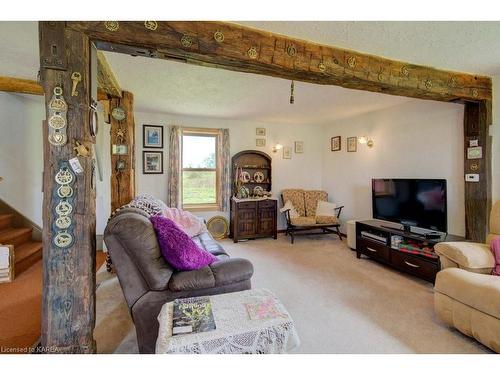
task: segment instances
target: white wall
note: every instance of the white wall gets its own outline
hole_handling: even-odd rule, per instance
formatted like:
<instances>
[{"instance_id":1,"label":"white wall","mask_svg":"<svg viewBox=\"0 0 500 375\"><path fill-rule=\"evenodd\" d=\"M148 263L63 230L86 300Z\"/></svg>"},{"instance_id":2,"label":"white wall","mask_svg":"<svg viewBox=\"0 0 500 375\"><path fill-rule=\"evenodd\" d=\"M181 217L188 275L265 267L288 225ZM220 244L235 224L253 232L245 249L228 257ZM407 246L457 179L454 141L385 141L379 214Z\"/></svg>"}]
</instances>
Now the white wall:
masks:
<instances>
[{"instance_id":1,"label":"white wall","mask_svg":"<svg viewBox=\"0 0 500 375\"><path fill-rule=\"evenodd\" d=\"M493 115L493 122L490 128L490 134L492 137L492 201L500 200L500 75L497 76L493 77L493 101L492 105Z\"/></svg>"},{"instance_id":2,"label":"white wall","mask_svg":"<svg viewBox=\"0 0 500 375\"><path fill-rule=\"evenodd\" d=\"M179 125L188 127L229 128L230 138L231 156L242 150L254 149L266 152L272 157L272 191L276 197L284 188L297 187L316 189L321 188L322 138L322 127L318 125L302 124L304 125L266 124L247 121L239 121L220 119L180 116L161 114L135 112L136 134L136 162L137 192L150 194L165 201L167 197L168 172L168 125ZM143 124L164 126L164 175L143 175L142 170L142 149L143 139L142 128ZM292 159L282 159L282 150L274 154L271 149L277 141L286 146L293 146L294 141L304 141L304 153L300 154L292 153ZM267 137L266 147L255 147L255 141L256 137L255 132L256 127L263 127L267 129ZM204 217L209 217L216 214L212 212L196 213ZM279 228L284 228L283 218L279 215Z\"/></svg>"},{"instance_id":3,"label":"white wall","mask_svg":"<svg viewBox=\"0 0 500 375\"><path fill-rule=\"evenodd\" d=\"M0 92L0 174L4 179L0 184L0 198L38 226L42 227L42 179L43 161L42 122L45 118L44 97L13 94Z\"/></svg>"},{"instance_id":4,"label":"white wall","mask_svg":"<svg viewBox=\"0 0 500 375\"><path fill-rule=\"evenodd\" d=\"M42 122L45 118L44 100L42 96L12 94L0 92L0 174L4 179L0 184L0 198L34 223L42 228L42 203L43 199L42 188L43 158L43 127ZM101 163L103 167L103 181L96 180L96 212L97 220L96 231L98 235L103 233L108 218L110 214L110 164L109 141L109 125L104 123L100 111L100 130L98 135L96 148L101 156Z\"/></svg>"},{"instance_id":5,"label":"white wall","mask_svg":"<svg viewBox=\"0 0 500 375\"><path fill-rule=\"evenodd\" d=\"M371 178L443 178L447 180L448 203L448 232L459 235L465 235L464 202L463 154L463 105L428 101L414 99L398 106L334 122L324 128L323 148L323 188L328 191L330 198L339 204L344 205L343 220L371 218ZM358 151L354 153L346 153L346 137L367 135L374 140L374 148L358 144ZM330 138L339 134L342 138L342 151L330 152Z\"/></svg>"}]
</instances>

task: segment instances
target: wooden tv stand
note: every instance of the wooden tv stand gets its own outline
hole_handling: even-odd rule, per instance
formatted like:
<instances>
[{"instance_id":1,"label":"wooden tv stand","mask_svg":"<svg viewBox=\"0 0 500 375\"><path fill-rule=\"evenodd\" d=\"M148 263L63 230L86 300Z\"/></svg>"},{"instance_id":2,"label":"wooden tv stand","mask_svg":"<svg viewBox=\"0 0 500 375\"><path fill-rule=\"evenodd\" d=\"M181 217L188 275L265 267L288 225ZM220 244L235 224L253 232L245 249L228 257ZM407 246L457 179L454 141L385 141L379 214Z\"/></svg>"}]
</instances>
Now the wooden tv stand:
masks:
<instances>
[{"instance_id":1,"label":"wooden tv stand","mask_svg":"<svg viewBox=\"0 0 500 375\"><path fill-rule=\"evenodd\" d=\"M410 242L417 247L426 247L432 250L435 244L446 241L465 241L465 238L453 235L444 235L439 238L427 239L422 235L408 232L395 228L399 224L393 223L393 224L376 220L356 221L356 250L357 258L360 258L362 254L393 267L401 271L411 274L420 278L434 283L436 275L440 268L439 258L420 254L416 254L407 252L397 249L391 247L391 237L395 235L402 237L404 243ZM367 237L366 233L373 234L381 239Z\"/></svg>"}]
</instances>

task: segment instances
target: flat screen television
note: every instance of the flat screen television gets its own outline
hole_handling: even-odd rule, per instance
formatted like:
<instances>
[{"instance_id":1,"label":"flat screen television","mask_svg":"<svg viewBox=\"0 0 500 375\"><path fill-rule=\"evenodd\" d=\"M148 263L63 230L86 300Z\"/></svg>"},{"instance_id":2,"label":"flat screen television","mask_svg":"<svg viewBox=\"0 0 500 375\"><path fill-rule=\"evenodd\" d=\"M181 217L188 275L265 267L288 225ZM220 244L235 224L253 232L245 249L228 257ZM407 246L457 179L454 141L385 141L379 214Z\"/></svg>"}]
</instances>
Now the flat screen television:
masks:
<instances>
[{"instance_id":1,"label":"flat screen television","mask_svg":"<svg viewBox=\"0 0 500 375\"><path fill-rule=\"evenodd\" d=\"M411 226L443 232L447 232L447 203L446 180L442 179L372 179L372 200L373 218L398 223L404 225L404 230L409 231Z\"/></svg>"}]
</instances>

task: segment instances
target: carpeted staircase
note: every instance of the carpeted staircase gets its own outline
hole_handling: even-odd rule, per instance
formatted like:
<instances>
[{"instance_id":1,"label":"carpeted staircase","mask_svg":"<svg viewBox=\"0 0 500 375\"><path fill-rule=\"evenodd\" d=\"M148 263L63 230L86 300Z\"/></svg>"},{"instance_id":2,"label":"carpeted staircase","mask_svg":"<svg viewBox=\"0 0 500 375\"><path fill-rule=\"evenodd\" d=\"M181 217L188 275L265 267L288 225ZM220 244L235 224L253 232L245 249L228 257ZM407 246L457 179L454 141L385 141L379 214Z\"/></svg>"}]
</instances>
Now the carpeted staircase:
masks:
<instances>
[{"instance_id":1,"label":"carpeted staircase","mask_svg":"<svg viewBox=\"0 0 500 375\"><path fill-rule=\"evenodd\" d=\"M16 277L35 263L42 258L42 242L34 241L32 239L32 228L14 228L12 224L14 214L0 214L0 244L10 245L14 245L15 261L15 275Z\"/></svg>"}]
</instances>

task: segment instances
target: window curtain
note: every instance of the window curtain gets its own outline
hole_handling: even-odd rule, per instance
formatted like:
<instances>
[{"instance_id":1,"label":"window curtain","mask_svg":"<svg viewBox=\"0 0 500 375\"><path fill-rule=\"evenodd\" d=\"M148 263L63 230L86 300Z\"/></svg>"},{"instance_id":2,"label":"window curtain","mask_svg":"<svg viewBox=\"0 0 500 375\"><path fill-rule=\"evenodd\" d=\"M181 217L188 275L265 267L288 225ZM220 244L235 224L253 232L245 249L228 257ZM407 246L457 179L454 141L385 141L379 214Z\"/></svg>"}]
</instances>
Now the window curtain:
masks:
<instances>
[{"instance_id":1,"label":"window curtain","mask_svg":"<svg viewBox=\"0 0 500 375\"><path fill-rule=\"evenodd\" d=\"M230 150L229 129L218 129L217 140L217 154L218 168L220 175L220 180L219 195L218 199L221 211L225 212L229 211L231 194L231 167Z\"/></svg>"},{"instance_id":2,"label":"window curtain","mask_svg":"<svg viewBox=\"0 0 500 375\"><path fill-rule=\"evenodd\" d=\"M170 126L169 149L169 154L168 191L167 206L174 208L181 208L182 199L181 198L181 157L182 159L181 150L182 128L179 126Z\"/></svg>"}]
</instances>

